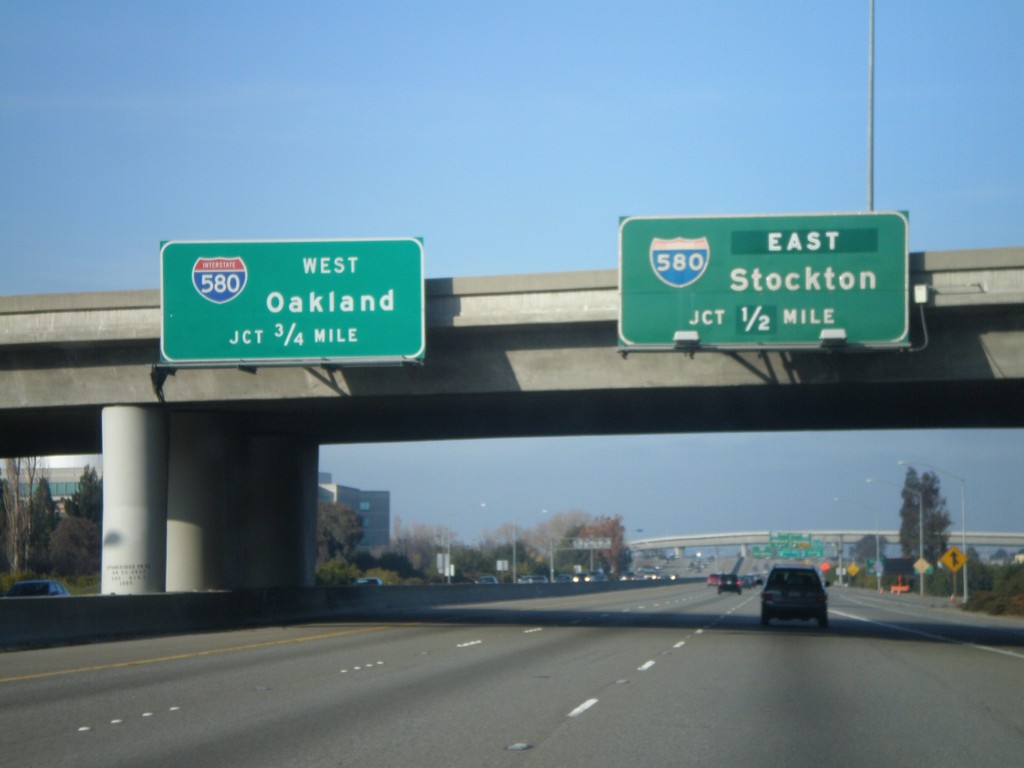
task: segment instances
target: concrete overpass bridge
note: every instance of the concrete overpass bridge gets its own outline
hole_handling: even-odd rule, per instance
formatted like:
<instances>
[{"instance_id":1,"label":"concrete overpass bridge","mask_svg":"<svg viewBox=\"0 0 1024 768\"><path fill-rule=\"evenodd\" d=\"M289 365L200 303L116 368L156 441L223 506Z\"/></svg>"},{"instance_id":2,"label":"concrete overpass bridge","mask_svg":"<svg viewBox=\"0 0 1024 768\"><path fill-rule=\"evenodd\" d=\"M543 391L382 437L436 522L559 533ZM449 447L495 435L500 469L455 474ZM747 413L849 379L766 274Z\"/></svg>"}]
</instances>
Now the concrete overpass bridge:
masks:
<instances>
[{"instance_id":1,"label":"concrete overpass bridge","mask_svg":"<svg viewBox=\"0 0 1024 768\"><path fill-rule=\"evenodd\" d=\"M913 351L771 350L619 354L617 347L618 287L616 270L481 278L434 279L426 282L427 347L422 367L300 367L159 369L160 299L157 291L0 297L0 456L103 452L105 474L104 593L305 585L313 583L317 448L320 444L489 437L730 431L1024 426L1024 248L911 253L911 284L927 287L927 303L911 312Z\"/></svg>"}]
</instances>

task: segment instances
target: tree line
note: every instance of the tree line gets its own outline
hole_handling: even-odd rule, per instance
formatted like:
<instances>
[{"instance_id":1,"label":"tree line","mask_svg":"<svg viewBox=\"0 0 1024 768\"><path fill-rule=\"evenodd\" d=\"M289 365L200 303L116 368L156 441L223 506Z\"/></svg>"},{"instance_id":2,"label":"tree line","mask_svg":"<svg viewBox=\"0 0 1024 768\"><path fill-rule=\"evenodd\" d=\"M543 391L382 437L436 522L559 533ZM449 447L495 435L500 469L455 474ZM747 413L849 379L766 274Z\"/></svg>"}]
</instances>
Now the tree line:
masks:
<instances>
[{"instance_id":1,"label":"tree line","mask_svg":"<svg viewBox=\"0 0 1024 768\"><path fill-rule=\"evenodd\" d=\"M102 481L95 468L87 465L79 479L77 490L69 497L57 502L52 495L45 461L37 457L5 458L0 479L0 570L17 574L32 573L71 577L99 574L100 566L103 504Z\"/></svg>"},{"instance_id":2,"label":"tree line","mask_svg":"<svg viewBox=\"0 0 1024 768\"><path fill-rule=\"evenodd\" d=\"M451 550L454 582L474 581L484 575L497 575L500 580L511 581L513 570L517 575L548 574L553 562L555 573L601 570L608 574L621 574L629 567L622 516L595 517L581 511L570 511L552 514L530 529L509 523L493 531L485 531L474 545L463 542L448 527L419 523L407 524L396 516L389 549L371 553L359 547L362 537L362 518L347 505L331 502L319 502L317 527L318 543L317 578L319 584L342 585L351 583L360 576L376 576L386 584L409 583L438 583L444 580L443 566L439 564L438 555ZM570 549L573 538L608 538L612 547L596 551ZM498 571L499 561L508 570Z\"/></svg>"}]
</instances>

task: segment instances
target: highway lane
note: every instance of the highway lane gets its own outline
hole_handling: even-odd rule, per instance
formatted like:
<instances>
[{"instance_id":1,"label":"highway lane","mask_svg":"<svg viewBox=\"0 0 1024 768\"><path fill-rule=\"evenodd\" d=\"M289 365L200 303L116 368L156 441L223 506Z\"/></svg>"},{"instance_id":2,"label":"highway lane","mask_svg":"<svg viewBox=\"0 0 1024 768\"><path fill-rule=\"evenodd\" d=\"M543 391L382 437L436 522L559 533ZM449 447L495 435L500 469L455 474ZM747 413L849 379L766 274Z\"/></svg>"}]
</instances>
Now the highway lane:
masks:
<instances>
[{"instance_id":1,"label":"highway lane","mask_svg":"<svg viewBox=\"0 0 1024 768\"><path fill-rule=\"evenodd\" d=\"M831 588L831 626L821 631L813 623L781 622L760 628L756 592L720 595L702 585L674 585L637 591L459 606L385 616L377 623L325 623L0 654L0 765L136 766L435 766L698 765L819 766L829 761L847 764L1007 766L1017 762L1024 746L1024 712L1018 703L1024 674L1024 621L979 617L909 599Z\"/></svg>"}]
</instances>

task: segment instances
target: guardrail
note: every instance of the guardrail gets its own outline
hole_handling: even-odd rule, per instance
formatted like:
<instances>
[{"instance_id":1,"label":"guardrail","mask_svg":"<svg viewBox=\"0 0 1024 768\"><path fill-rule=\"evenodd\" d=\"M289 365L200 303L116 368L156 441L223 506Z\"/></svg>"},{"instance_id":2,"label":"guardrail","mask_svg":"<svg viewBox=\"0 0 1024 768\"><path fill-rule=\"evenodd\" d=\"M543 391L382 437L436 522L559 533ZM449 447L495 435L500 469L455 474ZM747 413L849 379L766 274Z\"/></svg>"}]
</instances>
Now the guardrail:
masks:
<instances>
[{"instance_id":1,"label":"guardrail","mask_svg":"<svg viewBox=\"0 0 1024 768\"><path fill-rule=\"evenodd\" d=\"M372 619L386 615L390 619L416 610L509 600L666 586L665 581L616 581L578 584L457 585L284 588L215 592L136 595L107 595L53 598L0 598L0 649L9 650L53 646L140 636L218 630L331 619Z\"/></svg>"}]
</instances>

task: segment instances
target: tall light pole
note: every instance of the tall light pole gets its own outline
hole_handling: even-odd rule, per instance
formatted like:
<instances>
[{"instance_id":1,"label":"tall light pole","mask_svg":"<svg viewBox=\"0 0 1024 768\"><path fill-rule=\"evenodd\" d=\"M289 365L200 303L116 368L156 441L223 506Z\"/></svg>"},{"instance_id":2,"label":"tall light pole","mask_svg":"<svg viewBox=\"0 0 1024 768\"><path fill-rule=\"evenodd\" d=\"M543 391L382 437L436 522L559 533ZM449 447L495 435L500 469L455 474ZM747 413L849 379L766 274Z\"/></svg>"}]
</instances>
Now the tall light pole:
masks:
<instances>
[{"instance_id":1,"label":"tall light pole","mask_svg":"<svg viewBox=\"0 0 1024 768\"><path fill-rule=\"evenodd\" d=\"M833 499L834 503L842 503L854 505L865 508L874 512L875 520L876 564L881 562L880 549L879 516L878 509L868 505L857 502L846 500L837 497ZM875 574L876 576L876 585L879 592L881 592L881 572L876 568Z\"/></svg>"},{"instance_id":2,"label":"tall light pole","mask_svg":"<svg viewBox=\"0 0 1024 768\"><path fill-rule=\"evenodd\" d=\"M447 550L445 566L445 583L450 584L453 570L451 556L452 532L452 523L453 513L449 509L449 515L447 535ZM481 508L486 507L486 502L482 502L477 505L471 506L462 511L468 511L477 507Z\"/></svg>"},{"instance_id":3,"label":"tall light pole","mask_svg":"<svg viewBox=\"0 0 1024 768\"><path fill-rule=\"evenodd\" d=\"M518 523L514 519L513 524L512 547L512 584L517 583L517 537ZM548 510L544 509L540 510L539 514L546 514Z\"/></svg>"},{"instance_id":4,"label":"tall light pole","mask_svg":"<svg viewBox=\"0 0 1024 768\"><path fill-rule=\"evenodd\" d=\"M919 561L924 560L923 553L923 518L924 514L923 497L922 493L910 488L886 481L871 478L867 478L866 483L884 483L898 488L902 491L906 491L914 494L918 500L919 534ZM925 573L920 573L919 588L920 595L923 599L924 593L924 589Z\"/></svg>"},{"instance_id":5,"label":"tall light pole","mask_svg":"<svg viewBox=\"0 0 1024 768\"><path fill-rule=\"evenodd\" d=\"M918 462L921 466L927 468L939 473L947 475L959 481L961 486L962 541L961 542L965 558L963 566L963 600L965 604L968 599L968 564L966 558L967 553L966 536L966 513L965 492L966 479L941 468L931 465ZM902 460L896 462L900 465L910 466L909 462Z\"/></svg>"},{"instance_id":6,"label":"tall light pole","mask_svg":"<svg viewBox=\"0 0 1024 768\"><path fill-rule=\"evenodd\" d=\"M874 208L874 70L875 48L874 36L875 26L875 5L874 0L870 0L869 19L869 52L868 75L868 115L867 138L867 209L870 213Z\"/></svg>"}]
</instances>

